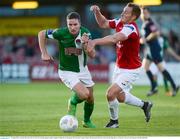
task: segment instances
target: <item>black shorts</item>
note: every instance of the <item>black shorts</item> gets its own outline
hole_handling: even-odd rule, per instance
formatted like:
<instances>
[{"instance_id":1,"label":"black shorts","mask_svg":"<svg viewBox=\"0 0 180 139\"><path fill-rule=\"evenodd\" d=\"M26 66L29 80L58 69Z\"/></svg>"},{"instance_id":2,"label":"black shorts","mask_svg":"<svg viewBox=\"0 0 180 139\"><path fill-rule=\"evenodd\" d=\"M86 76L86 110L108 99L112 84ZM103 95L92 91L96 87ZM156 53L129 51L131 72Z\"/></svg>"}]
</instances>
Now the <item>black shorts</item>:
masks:
<instances>
[{"instance_id":1,"label":"black shorts","mask_svg":"<svg viewBox=\"0 0 180 139\"><path fill-rule=\"evenodd\" d=\"M148 53L146 56L147 59L154 62L156 64L161 63L163 60L162 55L161 57L160 53L154 53L150 55Z\"/></svg>"}]
</instances>

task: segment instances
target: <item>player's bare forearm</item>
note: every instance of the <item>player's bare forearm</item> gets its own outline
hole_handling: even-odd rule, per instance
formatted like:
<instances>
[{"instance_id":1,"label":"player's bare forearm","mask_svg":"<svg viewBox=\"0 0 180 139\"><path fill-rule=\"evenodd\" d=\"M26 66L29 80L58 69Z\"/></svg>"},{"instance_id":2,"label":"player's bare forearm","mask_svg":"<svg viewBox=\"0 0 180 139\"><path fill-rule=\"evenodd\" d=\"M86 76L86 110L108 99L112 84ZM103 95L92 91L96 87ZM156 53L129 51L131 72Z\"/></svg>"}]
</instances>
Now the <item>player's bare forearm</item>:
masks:
<instances>
[{"instance_id":1,"label":"player's bare forearm","mask_svg":"<svg viewBox=\"0 0 180 139\"><path fill-rule=\"evenodd\" d=\"M94 47L89 45L88 47L88 43L83 43L83 48L85 52L90 58L94 58L96 55L96 53ZM87 48L90 47L92 48Z\"/></svg>"},{"instance_id":2,"label":"player's bare forearm","mask_svg":"<svg viewBox=\"0 0 180 139\"><path fill-rule=\"evenodd\" d=\"M46 41L45 34L45 30L43 30L38 33L38 38L40 50L42 54L47 54L47 51L45 45Z\"/></svg>"},{"instance_id":3,"label":"player's bare forearm","mask_svg":"<svg viewBox=\"0 0 180 139\"><path fill-rule=\"evenodd\" d=\"M174 52L172 48L169 47L165 50L167 50L167 52L177 60L180 61L180 56Z\"/></svg>"},{"instance_id":4,"label":"player's bare forearm","mask_svg":"<svg viewBox=\"0 0 180 139\"><path fill-rule=\"evenodd\" d=\"M96 20L99 26L99 27L104 28L109 28L108 24L108 20L99 12L101 11L97 12L96 11L95 16Z\"/></svg>"},{"instance_id":5,"label":"player's bare forearm","mask_svg":"<svg viewBox=\"0 0 180 139\"><path fill-rule=\"evenodd\" d=\"M109 28L108 20L101 14L100 9L97 5L92 5L94 6L91 6L90 10L93 11L93 12L95 16L95 18L99 26L99 27L104 28Z\"/></svg>"},{"instance_id":6,"label":"player's bare forearm","mask_svg":"<svg viewBox=\"0 0 180 139\"><path fill-rule=\"evenodd\" d=\"M117 42L126 40L127 38L125 35L119 32L120 33L114 33L116 34L106 36L102 38L96 39L93 40L95 45L110 45L118 43Z\"/></svg>"},{"instance_id":7,"label":"player's bare forearm","mask_svg":"<svg viewBox=\"0 0 180 139\"><path fill-rule=\"evenodd\" d=\"M46 41L45 34L45 30L43 30L38 33L38 37L39 45L41 53L41 57L43 61L52 61L53 59L50 55L49 57L47 50L45 46Z\"/></svg>"},{"instance_id":8,"label":"player's bare forearm","mask_svg":"<svg viewBox=\"0 0 180 139\"><path fill-rule=\"evenodd\" d=\"M87 55L91 58L95 58L96 54L95 49L93 49L89 52L87 52Z\"/></svg>"}]
</instances>

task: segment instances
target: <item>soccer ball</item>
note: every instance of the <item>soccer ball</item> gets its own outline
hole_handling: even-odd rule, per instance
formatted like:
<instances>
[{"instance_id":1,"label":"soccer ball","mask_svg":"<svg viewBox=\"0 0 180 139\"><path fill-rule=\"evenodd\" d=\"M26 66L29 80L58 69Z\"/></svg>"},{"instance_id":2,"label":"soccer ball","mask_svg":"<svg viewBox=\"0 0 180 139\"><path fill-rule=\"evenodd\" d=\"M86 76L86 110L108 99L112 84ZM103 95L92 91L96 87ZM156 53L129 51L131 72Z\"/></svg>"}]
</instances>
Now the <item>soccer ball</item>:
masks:
<instances>
[{"instance_id":1,"label":"soccer ball","mask_svg":"<svg viewBox=\"0 0 180 139\"><path fill-rule=\"evenodd\" d=\"M64 116L60 119L59 125L61 130L65 132L74 132L78 127L78 120L76 119L77 118L71 115L66 115Z\"/></svg>"}]
</instances>

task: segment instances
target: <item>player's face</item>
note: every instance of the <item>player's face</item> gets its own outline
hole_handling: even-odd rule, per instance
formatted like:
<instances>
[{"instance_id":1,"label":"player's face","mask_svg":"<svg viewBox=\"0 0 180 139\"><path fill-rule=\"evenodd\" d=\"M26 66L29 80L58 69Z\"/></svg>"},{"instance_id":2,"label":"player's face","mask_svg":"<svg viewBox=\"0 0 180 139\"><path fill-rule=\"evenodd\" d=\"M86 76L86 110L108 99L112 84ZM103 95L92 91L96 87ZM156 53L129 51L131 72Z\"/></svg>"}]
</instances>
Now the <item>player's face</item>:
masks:
<instances>
[{"instance_id":1,"label":"player's face","mask_svg":"<svg viewBox=\"0 0 180 139\"><path fill-rule=\"evenodd\" d=\"M142 9L141 12L141 18L143 21L147 20L150 16L150 15L147 9Z\"/></svg>"},{"instance_id":2,"label":"player's face","mask_svg":"<svg viewBox=\"0 0 180 139\"><path fill-rule=\"evenodd\" d=\"M69 32L73 35L77 35L79 33L80 27L81 26L79 20L77 19L67 19L67 26L69 30Z\"/></svg>"},{"instance_id":3,"label":"player's face","mask_svg":"<svg viewBox=\"0 0 180 139\"><path fill-rule=\"evenodd\" d=\"M121 14L121 21L124 23L128 23L134 20L135 16L134 18L134 15L132 15L132 7L130 7L126 6Z\"/></svg>"}]
</instances>

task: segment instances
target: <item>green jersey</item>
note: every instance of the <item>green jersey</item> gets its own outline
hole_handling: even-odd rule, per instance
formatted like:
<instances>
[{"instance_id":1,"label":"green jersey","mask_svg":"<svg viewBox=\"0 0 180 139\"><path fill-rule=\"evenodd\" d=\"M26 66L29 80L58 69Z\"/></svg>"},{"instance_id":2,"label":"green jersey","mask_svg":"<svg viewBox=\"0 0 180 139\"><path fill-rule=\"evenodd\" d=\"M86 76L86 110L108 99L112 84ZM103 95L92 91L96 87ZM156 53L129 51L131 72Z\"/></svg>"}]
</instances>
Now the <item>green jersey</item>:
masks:
<instances>
[{"instance_id":1,"label":"green jersey","mask_svg":"<svg viewBox=\"0 0 180 139\"><path fill-rule=\"evenodd\" d=\"M161 48L161 53L160 51L162 58L164 56L164 52L169 46L168 40L164 38L161 36L157 38L159 39L158 40L160 44Z\"/></svg>"},{"instance_id":2,"label":"green jersey","mask_svg":"<svg viewBox=\"0 0 180 139\"><path fill-rule=\"evenodd\" d=\"M67 71L80 72L80 67L82 67L86 66L87 62L87 55L83 49L82 47L81 36L85 33L87 33L91 39L91 36L89 30L83 27L81 27L78 35L76 36L72 35L69 31L67 27L63 28L59 28L54 30L47 30L46 33L46 38L54 39L58 40L59 46L59 51L60 49L59 56L59 69Z\"/></svg>"}]
</instances>

